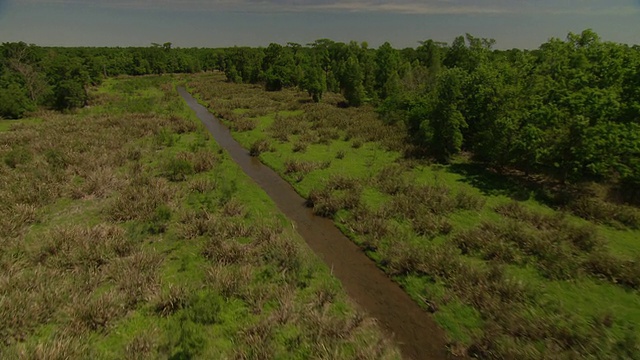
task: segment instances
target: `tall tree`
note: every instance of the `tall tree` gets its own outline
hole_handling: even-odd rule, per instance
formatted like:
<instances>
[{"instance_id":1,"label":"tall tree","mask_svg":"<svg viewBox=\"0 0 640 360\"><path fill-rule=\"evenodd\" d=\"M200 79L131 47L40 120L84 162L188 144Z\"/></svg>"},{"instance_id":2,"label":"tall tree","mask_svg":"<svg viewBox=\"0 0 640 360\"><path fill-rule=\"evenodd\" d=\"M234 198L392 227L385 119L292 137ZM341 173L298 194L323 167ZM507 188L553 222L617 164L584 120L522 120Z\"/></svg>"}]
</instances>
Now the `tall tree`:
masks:
<instances>
[{"instance_id":1,"label":"tall tree","mask_svg":"<svg viewBox=\"0 0 640 360\"><path fill-rule=\"evenodd\" d=\"M468 75L464 70L455 68L443 71L439 76L437 80L436 90L433 93L431 100L431 110L426 120L422 122L421 127L423 133L430 150L436 157L442 161L447 161L454 155L460 152L464 140L463 131L467 126L466 120L462 112L463 100L463 90L468 80Z\"/></svg>"},{"instance_id":2,"label":"tall tree","mask_svg":"<svg viewBox=\"0 0 640 360\"><path fill-rule=\"evenodd\" d=\"M346 62L341 85L345 98L350 106L358 106L362 105L365 99L365 89L363 85L363 81L364 77L359 62L355 56L350 56Z\"/></svg>"},{"instance_id":3,"label":"tall tree","mask_svg":"<svg viewBox=\"0 0 640 360\"><path fill-rule=\"evenodd\" d=\"M400 56L397 50L393 49L389 43L387 41L379 47L376 53L376 60L377 66L375 74L376 86L380 99L384 99L390 96L394 93L399 90L399 86L400 78L398 74L400 63Z\"/></svg>"}]
</instances>

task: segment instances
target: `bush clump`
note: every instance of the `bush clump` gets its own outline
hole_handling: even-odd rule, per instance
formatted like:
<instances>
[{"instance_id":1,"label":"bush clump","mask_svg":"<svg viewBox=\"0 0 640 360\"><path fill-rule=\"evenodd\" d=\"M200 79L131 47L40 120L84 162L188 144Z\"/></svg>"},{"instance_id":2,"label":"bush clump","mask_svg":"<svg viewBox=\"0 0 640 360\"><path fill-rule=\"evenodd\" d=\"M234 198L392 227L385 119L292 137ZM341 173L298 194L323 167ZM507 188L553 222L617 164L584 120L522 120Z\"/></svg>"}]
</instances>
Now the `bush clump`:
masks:
<instances>
[{"instance_id":1,"label":"bush clump","mask_svg":"<svg viewBox=\"0 0 640 360\"><path fill-rule=\"evenodd\" d=\"M486 198L480 195L471 193L471 192L465 190L461 190L455 195L456 209L471 210L480 211L484 206L486 202Z\"/></svg>"},{"instance_id":2,"label":"bush clump","mask_svg":"<svg viewBox=\"0 0 640 360\"><path fill-rule=\"evenodd\" d=\"M175 145L178 139L178 135L173 132L167 128L163 127L156 131L154 141L157 147L171 147Z\"/></svg>"},{"instance_id":3,"label":"bush clump","mask_svg":"<svg viewBox=\"0 0 640 360\"><path fill-rule=\"evenodd\" d=\"M171 157L163 163L162 168L163 175L169 180L172 181L177 182L186 180L189 175L193 175L195 172L193 164L189 160L185 158L179 157Z\"/></svg>"},{"instance_id":4,"label":"bush clump","mask_svg":"<svg viewBox=\"0 0 640 360\"><path fill-rule=\"evenodd\" d=\"M361 197L361 189L356 179L339 176L334 176L329 179L324 188L318 189L313 189L310 193L307 199L307 206L312 207L315 214L325 217L333 217L339 210L344 209L350 210L355 209L360 205Z\"/></svg>"},{"instance_id":5,"label":"bush clump","mask_svg":"<svg viewBox=\"0 0 640 360\"><path fill-rule=\"evenodd\" d=\"M259 139L254 142L251 146L249 152L250 156L256 157L265 152L267 152L271 151L271 146L270 142L266 139Z\"/></svg>"},{"instance_id":6,"label":"bush clump","mask_svg":"<svg viewBox=\"0 0 640 360\"><path fill-rule=\"evenodd\" d=\"M292 146L292 151L295 152L299 152L301 153L306 152L307 149L309 145L309 143L305 141L301 140L298 140L294 142Z\"/></svg>"},{"instance_id":7,"label":"bush clump","mask_svg":"<svg viewBox=\"0 0 640 360\"><path fill-rule=\"evenodd\" d=\"M19 165L23 165L27 163L32 160L33 156L29 150L24 147L16 147L9 151L5 156L4 160L5 164L11 168L15 168Z\"/></svg>"},{"instance_id":8,"label":"bush clump","mask_svg":"<svg viewBox=\"0 0 640 360\"><path fill-rule=\"evenodd\" d=\"M640 289L640 259L628 260L630 259L621 259L605 251L596 251L589 255L582 266L590 273L605 280L635 289Z\"/></svg>"},{"instance_id":9,"label":"bush clump","mask_svg":"<svg viewBox=\"0 0 640 360\"><path fill-rule=\"evenodd\" d=\"M570 202L567 206L570 211L579 216L585 219L621 228L640 229L640 210L631 206L625 205L619 205L604 201L594 198L582 197Z\"/></svg>"},{"instance_id":10,"label":"bush clump","mask_svg":"<svg viewBox=\"0 0 640 360\"><path fill-rule=\"evenodd\" d=\"M408 185L406 180L403 175L406 169L398 164L393 164L383 168L374 178L375 183L378 189L384 193L388 194L393 195L406 191Z\"/></svg>"},{"instance_id":11,"label":"bush clump","mask_svg":"<svg viewBox=\"0 0 640 360\"><path fill-rule=\"evenodd\" d=\"M438 235L444 235L448 234L452 231L453 227L449 221L443 217L431 214L432 213L426 213L419 216L412 220L412 226L416 234L430 238L432 238Z\"/></svg>"},{"instance_id":12,"label":"bush clump","mask_svg":"<svg viewBox=\"0 0 640 360\"><path fill-rule=\"evenodd\" d=\"M257 127L257 123L256 120L244 117L239 117L239 118L231 123L231 129L238 132L244 132L253 130Z\"/></svg>"}]
</instances>

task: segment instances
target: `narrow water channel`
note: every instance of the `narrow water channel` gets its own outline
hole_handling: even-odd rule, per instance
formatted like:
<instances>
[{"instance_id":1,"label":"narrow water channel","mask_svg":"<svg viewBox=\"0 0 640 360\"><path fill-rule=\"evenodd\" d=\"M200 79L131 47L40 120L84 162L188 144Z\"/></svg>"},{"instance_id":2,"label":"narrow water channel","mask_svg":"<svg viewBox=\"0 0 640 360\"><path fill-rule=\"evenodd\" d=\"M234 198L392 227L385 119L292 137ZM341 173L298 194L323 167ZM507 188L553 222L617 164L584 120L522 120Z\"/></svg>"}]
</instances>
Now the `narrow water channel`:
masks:
<instances>
[{"instance_id":1,"label":"narrow water channel","mask_svg":"<svg viewBox=\"0 0 640 360\"><path fill-rule=\"evenodd\" d=\"M284 180L270 168L264 165L256 158L249 156L248 151L233 139L229 130L204 107L183 88L178 87L179 93L204 124L220 146L227 150L231 157L273 200L281 211L294 222L296 229L315 253L332 269L332 273L339 279L350 298L372 317L376 318L382 328L388 332L399 346L405 359L448 359L443 332L427 312L423 310L395 283L391 280L350 240L335 226L331 220L316 216L305 205L305 200Z\"/></svg>"}]
</instances>

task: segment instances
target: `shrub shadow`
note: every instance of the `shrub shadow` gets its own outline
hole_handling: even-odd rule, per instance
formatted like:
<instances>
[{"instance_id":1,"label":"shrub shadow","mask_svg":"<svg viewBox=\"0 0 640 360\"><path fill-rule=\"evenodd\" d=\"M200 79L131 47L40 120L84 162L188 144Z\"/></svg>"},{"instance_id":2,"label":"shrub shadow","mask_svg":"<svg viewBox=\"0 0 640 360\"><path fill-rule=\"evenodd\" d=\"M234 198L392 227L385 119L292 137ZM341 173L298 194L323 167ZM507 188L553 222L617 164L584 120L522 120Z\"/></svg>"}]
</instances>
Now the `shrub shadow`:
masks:
<instances>
[{"instance_id":1,"label":"shrub shadow","mask_svg":"<svg viewBox=\"0 0 640 360\"><path fill-rule=\"evenodd\" d=\"M503 195L518 201L525 201L532 198L549 206L557 206L559 198L555 192L550 191L549 186L544 184L542 181L533 179L524 175L518 174L500 173L487 169L484 164L473 163L450 164L449 169L451 172L464 176L459 181L469 184L477 188L485 195L493 195L491 196Z\"/></svg>"}]
</instances>

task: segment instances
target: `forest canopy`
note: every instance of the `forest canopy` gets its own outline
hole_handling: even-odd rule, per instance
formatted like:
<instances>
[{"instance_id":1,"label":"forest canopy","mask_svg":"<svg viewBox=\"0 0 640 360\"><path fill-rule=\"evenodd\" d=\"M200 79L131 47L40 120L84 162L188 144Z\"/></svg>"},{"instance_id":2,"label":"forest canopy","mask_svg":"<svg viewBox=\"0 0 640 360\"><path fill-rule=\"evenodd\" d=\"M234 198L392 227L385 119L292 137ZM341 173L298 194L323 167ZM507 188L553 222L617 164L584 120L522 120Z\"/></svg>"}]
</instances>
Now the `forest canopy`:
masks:
<instances>
[{"instance_id":1,"label":"forest canopy","mask_svg":"<svg viewBox=\"0 0 640 360\"><path fill-rule=\"evenodd\" d=\"M565 40L551 39L534 50L494 50L494 40L467 35L458 37L450 44L426 40L415 48L395 49L387 42L375 50L364 43L344 43L321 39L306 45L291 43L285 45L271 44L265 48L236 47L220 49L172 48L171 43L155 44L146 48L49 48L19 43L4 43L0 52L0 118L19 118L40 106L63 110L84 106L87 101L87 87L111 76L194 72L216 70L223 71L231 82L263 84L267 91L278 91L285 87L297 87L307 92L313 101L319 102L326 91L342 93L348 106L376 106L383 122L403 124L409 137L422 152L445 163L462 152L470 153L477 160L496 168L513 168L529 173L545 173L563 181L592 180L640 185L640 47L604 41L590 29L578 34L570 33Z\"/></svg>"}]
</instances>

